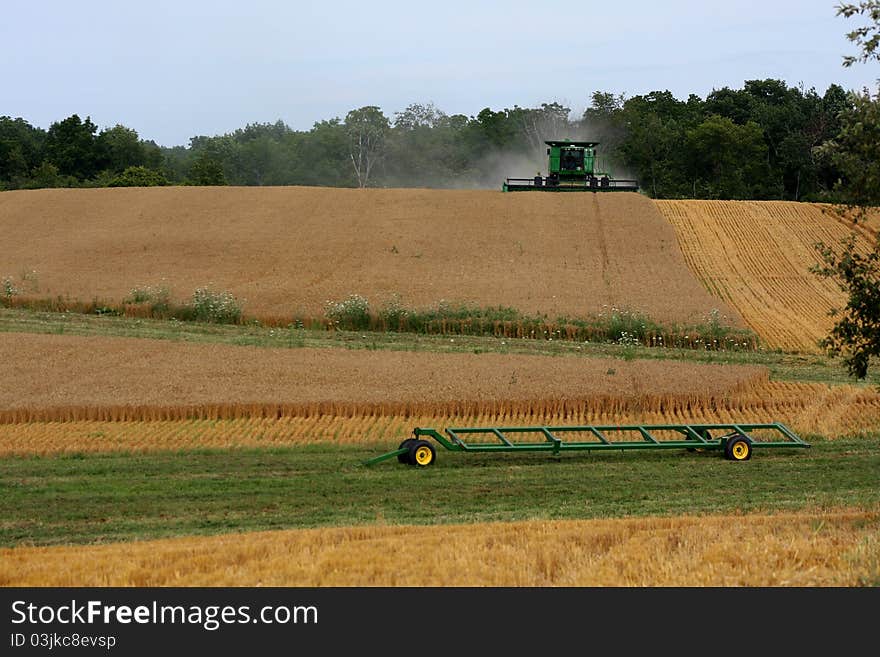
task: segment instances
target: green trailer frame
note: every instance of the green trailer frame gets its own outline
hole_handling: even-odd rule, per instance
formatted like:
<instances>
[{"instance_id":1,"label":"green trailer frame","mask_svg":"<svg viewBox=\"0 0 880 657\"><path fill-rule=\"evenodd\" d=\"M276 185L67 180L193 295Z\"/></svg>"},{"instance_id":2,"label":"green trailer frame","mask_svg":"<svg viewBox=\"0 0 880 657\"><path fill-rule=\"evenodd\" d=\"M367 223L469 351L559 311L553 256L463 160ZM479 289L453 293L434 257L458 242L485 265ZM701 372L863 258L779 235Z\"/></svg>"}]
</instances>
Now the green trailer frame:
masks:
<instances>
[{"instance_id":1,"label":"green trailer frame","mask_svg":"<svg viewBox=\"0 0 880 657\"><path fill-rule=\"evenodd\" d=\"M434 428L415 428L412 437L403 441L397 449L365 461L364 465L371 465L397 457L399 462L417 466L432 465L436 460L436 450L428 437L449 451L484 453L507 452L549 452L630 450L649 449L686 449L690 451L720 451L728 460L745 461L751 459L753 448L807 448L811 446L782 423L717 423L711 424L601 425L567 426L490 427L447 428L444 435ZM564 440L561 435L578 433L578 440ZM621 434L636 435L639 439L614 439ZM672 439L664 439L655 433L678 434ZM469 442L463 436L476 436L483 439ZM517 439L524 436L532 440Z\"/></svg>"}]
</instances>

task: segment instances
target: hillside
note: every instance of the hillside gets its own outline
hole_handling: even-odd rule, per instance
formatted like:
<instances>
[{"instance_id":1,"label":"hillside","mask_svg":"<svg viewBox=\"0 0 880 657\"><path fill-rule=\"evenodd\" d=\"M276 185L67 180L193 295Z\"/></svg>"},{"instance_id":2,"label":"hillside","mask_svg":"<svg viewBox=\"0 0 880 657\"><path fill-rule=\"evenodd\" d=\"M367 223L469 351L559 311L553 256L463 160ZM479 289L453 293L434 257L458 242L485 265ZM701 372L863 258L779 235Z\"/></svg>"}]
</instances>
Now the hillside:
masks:
<instances>
[{"instance_id":1,"label":"hillside","mask_svg":"<svg viewBox=\"0 0 880 657\"><path fill-rule=\"evenodd\" d=\"M811 273L810 267L820 262L814 245L819 241L833 247L852 232L852 225L840 219L825 206L818 204L779 202L677 200L656 202L656 206L675 228L686 262L713 294L736 308L747 323L769 347L795 351L818 351L818 341L826 335L834 322L828 311L845 306L845 296L834 282ZM868 248L876 218L872 218L865 227L859 226L859 243L862 249Z\"/></svg>"},{"instance_id":2,"label":"hillside","mask_svg":"<svg viewBox=\"0 0 880 657\"><path fill-rule=\"evenodd\" d=\"M243 300L246 314L262 317L286 317L295 312L320 317L327 302L360 293L377 309L396 296L405 307L428 308L442 302L512 307L524 313L582 317L614 306L644 312L660 323L700 321L715 308L733 325L743 325L737 313L711 296L689 270L677 244L675 232L648 198L635 194L505 194L495 191L381 190L280 187L258 188L175 188L65 189L8 192L0 195L0 223L4 231L4 248L0 256L0 277L36 272L21 288L24 293L41 297L62 295L84 300L121 301L135 286L167 285L178 299L187 300L195 288L210 284Z\"/></svg>"}]
</instances>

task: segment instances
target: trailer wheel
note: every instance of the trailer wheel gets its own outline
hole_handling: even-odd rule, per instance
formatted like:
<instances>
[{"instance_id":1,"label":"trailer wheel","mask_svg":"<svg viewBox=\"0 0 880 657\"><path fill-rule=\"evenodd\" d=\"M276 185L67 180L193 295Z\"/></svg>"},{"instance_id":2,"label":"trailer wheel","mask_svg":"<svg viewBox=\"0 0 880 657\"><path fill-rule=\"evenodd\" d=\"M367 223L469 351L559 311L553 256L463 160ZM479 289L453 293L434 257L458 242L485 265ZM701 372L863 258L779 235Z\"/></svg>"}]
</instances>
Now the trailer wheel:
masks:
<instances>
[{"instance_id":1,"label":"trailer wheel","mask_svg":"<svg viewBox=\"0 0 880 657\"><path fill-rule=\"evenodd\" d=\"M420 467L425 467L433 464L436 459L436 453L434 447L430 442L423 440L416 440L409 445L408 462L412 465Z\"/></svg>"},{"instance_id":2,"label":"trailer wheel","mask_svg":"<svg viewBox=\"0 0 880 657\"><path fill-rule=\"evenodd\" d=\"M416 439L414 438L407 438L399 445L398 449L408 449ZM397 455L398 462L404 464L409 464L409 452Z\"/></svg>"},{"instance_id":3,"label":"trailer wheel","mask_svg":"<svg viewBox=\"0 0 880 657\"><path fill-rule=\"evenodd\" d=\"M739 461L750 460L752 453L752 444L750 440L741 434L735 434L727 440L725 448L725 456L728 460Z\"/></svg>"}]
</instances>

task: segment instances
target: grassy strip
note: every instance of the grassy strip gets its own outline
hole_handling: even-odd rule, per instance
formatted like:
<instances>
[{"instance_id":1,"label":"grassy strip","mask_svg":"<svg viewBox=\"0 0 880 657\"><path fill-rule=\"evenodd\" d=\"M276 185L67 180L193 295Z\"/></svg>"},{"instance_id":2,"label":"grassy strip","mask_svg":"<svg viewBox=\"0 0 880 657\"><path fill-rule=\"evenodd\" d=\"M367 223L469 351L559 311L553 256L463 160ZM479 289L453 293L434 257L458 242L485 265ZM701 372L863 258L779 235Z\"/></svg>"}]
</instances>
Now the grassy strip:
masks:
<instances>
[{"instance_id":1,"label":"grassy strip","mask_svg":"<svg viewBox=\"0 0 880 657\"><path fill-rule=\"evenodd\" d=\"M759 345L757 336L750 330L732 327L723 323L716 309L703 322L686 326L660 324L643 314L620 308L606 307L596 315L584 318L528 316L511 307L479 307L441 302L434 308L408 309L394 299L379 310L372 310L367 299L358 295L352 295L344 300L326 304L325 318L318 320L309 317L295 318L295 324L312 327L328 325L337 329L381 332L390 331L424 334L491 336L495 337L577 341L710 350L756 350Z\"/></svg>"},{"instance_id":2,"label":"grassy strip","mask_svg":"<svg viewBox=\"0 0 880 657\"><path fill-rule=\"evenodd\" d=\"M505 353L563 356L611 357L628 360L635 359L681 360L720 364L762 365L768 367L773 379L834 384L855 384L838 361L820 354L788 354L777 351L711 351L665 347L650 348L639 345L565 341L561 340L505 339L486 336L439 336L389 332L381 333L362 331L331 331L206 323L22 310L0 308L0 332L19 332L111 337L126 337L271 348L317 348L328 347L356 349L440 352ZM873 367L863 385L880 385L880 367Z\"/></svg>"},{"instance_id":3,"label":"grassy strip","mask_svg":"<svg viewBox=\"0 0 880 657\"><path fill-rule=\"evenodd\" d=\"M463 305L454 306L441 301L436 308L408 309L393 303L373 312L365 298L355 295L339 302L329 302L324 316L260 317L246 316L230 293L197 289L190 304L171 303L166 289L136 288L130 298L119 303L94 300L90 302L60 298L38 298L7 294L0 296L0 306L41 312L70 313L182 321L204 321L222 324L243 324L283 329L338 330L407 333L452 336L488 336L512 339L519 338L612 343L631 346L668 347L718 351L754 351L760 347L758 337L750 330L725 325L715 310L703 322L690 325L661 325L644 315L623 309L609 308L594 316L584 319L525 315L512 308L485 308Z\"/></svg>"},{"instance_id":4,"label":"grassy strip","mask_svg":"<svg viewBox=\"0 0 880 657\"><path fill-rule=\"evenodd\" d=\"M111 454L2 459L0 467L0 546L104 542L270 529L375 524L433 524L523 520L806 510L836 507L876 508L880 503L877 473L880 469L880 434L868 438L816 442L811 450L759 450L749 463L731 463L713 453L695 454L677 450L652 452L572 453L556 457L540 454L458 454L441 451L436 465L422 470L389 462L366 468L359 463L387 447L323 445L283 449L173 452L144 455Z\"/></svg>"}]
</instances>

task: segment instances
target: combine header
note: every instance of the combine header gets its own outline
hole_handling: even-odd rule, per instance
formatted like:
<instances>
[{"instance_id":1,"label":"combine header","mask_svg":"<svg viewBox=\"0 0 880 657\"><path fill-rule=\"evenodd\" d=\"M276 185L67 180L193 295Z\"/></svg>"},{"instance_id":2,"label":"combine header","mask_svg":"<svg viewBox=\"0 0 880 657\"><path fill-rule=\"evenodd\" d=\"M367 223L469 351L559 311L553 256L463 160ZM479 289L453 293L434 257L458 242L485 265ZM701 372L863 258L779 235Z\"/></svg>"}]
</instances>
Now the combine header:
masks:
<instances>
[{"instance_id":1,"label":"combine header","mask_svg":"<svg viewBox=\"0 0 880 657\"><path fill-rule=\"evenodd\" d=\"M368 460L363 464L370 465L396 457L400 463L423 467L433 464L436 460L436 451L433 444L425 438L431 438L447 450L458 452L530 452L597 451L651 449L686 449L690 451L718 451L731 461L745 461L750 459L754 448L809 448L810 444L804 441L783 424L715 424L568 426L446 428L446 437L434 428L415 428L412 437L403 441L397 449ZM574 440L563 439L564 434L576 434ZM473 436L473 440L465 440L464 436Z\"/></svg>"},{"instance_id":2,"label":"combine header","mask_svg":"<svg viewBox=\"0 0 880 657\"><path fill-rule=\"evenodd\" d=\"M549 160L547 178L543 177L539 174L531 178L507 178L502 187L502 191L552 191L556 192L567 191L639 191L637 181L631 180L614 179L610 174L599 170L596 149L598 142L566 140L559 141L546 141Z\"/></svg>"}]
</instances>

